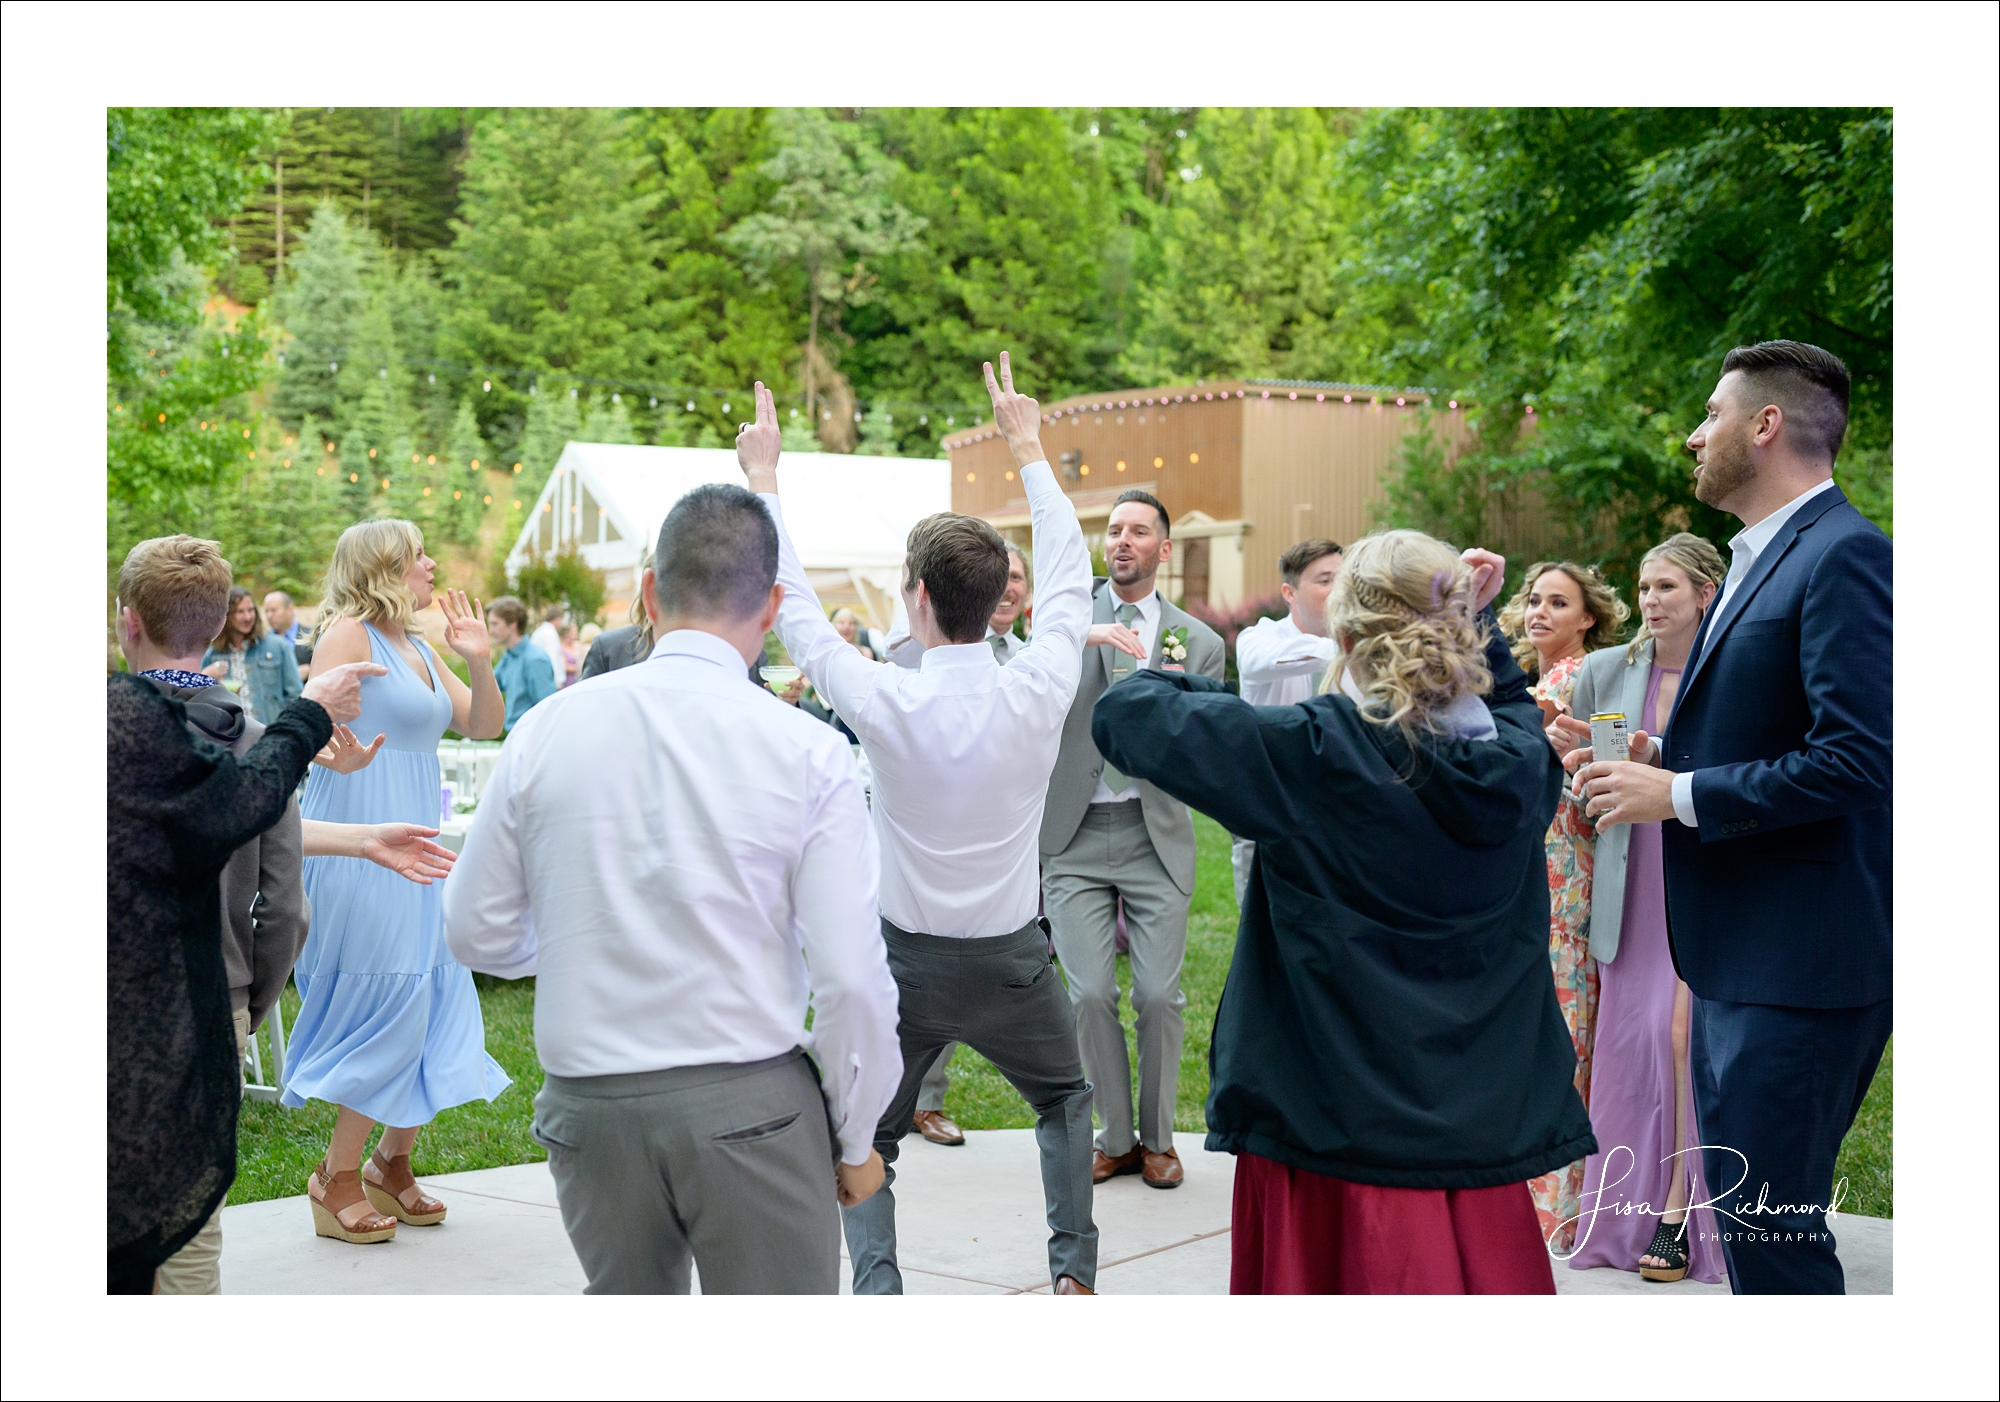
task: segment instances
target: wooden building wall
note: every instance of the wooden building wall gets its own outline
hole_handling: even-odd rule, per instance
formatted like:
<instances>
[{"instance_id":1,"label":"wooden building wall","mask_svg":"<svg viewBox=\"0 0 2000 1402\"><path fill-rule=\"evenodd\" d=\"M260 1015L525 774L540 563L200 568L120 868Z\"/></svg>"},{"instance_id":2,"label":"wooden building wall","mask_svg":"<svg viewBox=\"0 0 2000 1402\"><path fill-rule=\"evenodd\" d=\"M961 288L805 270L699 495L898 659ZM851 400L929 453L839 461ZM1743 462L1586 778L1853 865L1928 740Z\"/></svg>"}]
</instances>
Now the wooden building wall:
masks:
<instances>
[{"instance_id":1,"label":"wooden building wall","mask_svg":"<svg viewBox=\"0 0 2000 1402\"><path fill-rule=\"evenodd\" d=\"M1348 403L1336 392L1300 391L1296 401L1285 388L1258 389L1243 402L1244 516L1251 526L1245 541L1244 586L1246 599L1276 594L1280 583L1277 558L1294 543L1315 536L1330 537L1345 546L1372 527L1372 511L1382 496L1381 477L1422 410L1416 399L1399 408L1391 395L1354 394ZM1462 410L1434 406L1432 423L1454 452L1469 439Z\"/></svg>"},{"instance_id":2,"label":"wooden building wall","mask_svg":"<svg viewBox=\"0 0 2000 1402\"><path fill-rule=\"evenodd\" d=\"M1243 382L1231 382L1074 397L1044 405L1043 445L1066 493L1092 502L1103 493L1141 486L1159 498L1175 520L1196 509L1218 520L1236 519L1242 511L1242 403L1234 398ZM992 518L1026 514L1026 499L1004 441L992 424L944 439L953 464L953 510ZM1065 453L1077 454L1072 463L1062 461Z\"/></svg>"}]
</instances>

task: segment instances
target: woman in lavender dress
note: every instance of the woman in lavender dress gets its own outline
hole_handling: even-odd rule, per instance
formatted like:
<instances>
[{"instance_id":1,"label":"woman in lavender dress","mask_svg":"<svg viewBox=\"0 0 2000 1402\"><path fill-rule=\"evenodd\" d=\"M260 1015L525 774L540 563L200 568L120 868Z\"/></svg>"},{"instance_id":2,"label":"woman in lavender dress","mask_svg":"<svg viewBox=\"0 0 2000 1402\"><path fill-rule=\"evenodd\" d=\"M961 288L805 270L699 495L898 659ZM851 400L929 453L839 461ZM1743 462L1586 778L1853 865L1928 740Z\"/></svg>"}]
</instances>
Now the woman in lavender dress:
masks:
<instances>
[{"instance_id":1,"label":"woman in lavender dress","mask_svg":"<svg viewBox=\"0 0 2000 1402\"><path fill-rule=\"evenodd\" d=\"M1589 937L1600 975L1590 1113L1600 1151L1587 1157L1570 1267L1636 1270L1649 1280L1720 1282L1725 1273L1711 1213L1697 1210L1688 1228L1689 1204L1706 1201L1688 1071L1689 989L1677 978L1668 944L1659 823L1612 826L1597 834ZM1589 714L1622 711L1630 730L1655 737L1666 725L1700 621L1724 579L1725 564L1709 541L1681 532L1644 556L1637 593L1644 625L1628 648L1601 651L1586 659L1573 694L1574 715L1556 720L1549 733L1560 753L1589 745Z\"/></svg>"}]
</instances>

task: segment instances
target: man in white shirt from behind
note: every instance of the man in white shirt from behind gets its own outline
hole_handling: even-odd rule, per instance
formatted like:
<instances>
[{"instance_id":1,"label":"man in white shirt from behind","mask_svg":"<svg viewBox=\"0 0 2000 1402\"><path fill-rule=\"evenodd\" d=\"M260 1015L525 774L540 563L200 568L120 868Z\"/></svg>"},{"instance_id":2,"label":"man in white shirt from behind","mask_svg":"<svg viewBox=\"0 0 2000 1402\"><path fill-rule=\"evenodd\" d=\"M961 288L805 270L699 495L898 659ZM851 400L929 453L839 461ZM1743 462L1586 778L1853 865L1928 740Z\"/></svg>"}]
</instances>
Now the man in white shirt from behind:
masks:
<instances>
[{"instance_id":1,"label":"man in white shirt from behind","mask_svg":"<svg viewBox=\"0 0 2000 1402\"><path fill-rule=\"evenodd\" d=\"M1327 630L1326 603L1343 561L1342 547L1331 539L1315 538L1294 545L1280 556L1281 593L1289 612L1281 619L1264 618L1238 635L1236 647L1241 699L1254 705L1289 706L1312 697L1338 649ZM1238 906L1244 901L1255 850L1255 843L1237 836L1232 842L1232 865Z\"/></svg>"},{"instance_id":2,"label":"man in white shirt from behind","mask_svg":"<svg viewBox=\"0 0 2000 1402\"><path fill-rule=\"evenodd\" d=\"M535 1102L534 1134L548 1150L564 1223L594 1293L688 1293L691 1257L705 1293L838 1293L840 1205L864 1201L883 1179L871 1139L901 1074L896 999L876 921L877 850L852 752L840 734L753 684L746 673L779 609L776 527L762 503L740 486L709 484L684 495L667 517L640 589L659 641L648 659L560 692L525 715L509 736L446 894L447 943L463 964L504 978L537 975L536 1045L547 1079Z\"/></svg>"},{"instance_id":3,"label":"man in white shirt from behind","mask_svg":"<svg viewBox=\"0 0 2000 1402\"><path fill-rule=\"evenodd\" d=\"M781 525L779 580L786 593L776 627L794 661L859 737L874 772L873 818L882 846L881 929L898 989L903 1078L876 1131L875 1145L889 1168L882 1192L843 1214L856 1294L900 1293L892 1186L900 1141L910 1130L921 1081L945 1044L962 1041L985 1055L1035 1109L1047 1214L1051 1284L1056 1294L1092 1293L1098 1238L1091 1214L1091 1088L1084 1076L1068 997L1050 959L1046 929L1038 917L1037 838L1062 726L1081 676L1081 649L1090 618L1089 563L1080 526L1039 445L1040 406L1014 391L1004 353L999 378L985 366L997 424L1010 446L1029 498L1043 586L1034 640L1002 668L985 636L1009 573L1006 544L989 523L947 512L924 519L910 533L902 593L911 636L925 648L916 670L865 659L828 624L783 529L777 470L781 437L770 393L756 386L758 420L738 437L739 461Z\"/></svg>"}]
</instances>

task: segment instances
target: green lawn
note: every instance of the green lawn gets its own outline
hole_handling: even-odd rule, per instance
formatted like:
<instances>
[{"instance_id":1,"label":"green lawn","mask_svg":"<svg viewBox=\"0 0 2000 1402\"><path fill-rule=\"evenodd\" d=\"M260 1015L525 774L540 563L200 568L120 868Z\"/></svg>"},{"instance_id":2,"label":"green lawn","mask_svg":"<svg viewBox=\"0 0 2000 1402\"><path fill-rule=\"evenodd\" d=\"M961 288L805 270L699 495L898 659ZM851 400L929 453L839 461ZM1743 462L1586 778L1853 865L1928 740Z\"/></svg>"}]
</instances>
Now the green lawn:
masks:
<instances>
[{"instance_id":1,"label":"green lawn","mask_svg":"<svg viewBox=\"0 0 2000 1402\"><path fill-rule=\"evenodd\" d=\"M417 1172L427 1175L541 1160L545 1155L528 1131L532 1098L543 1078L533 1047L533 979L511 982L476 976L485 1017L488 1050L515 1081L497 1100L448 1110L420 1135L413 1161ZM1182 983L1187 1003L1175 1128L1202 1131L1208 1080L1207 1056L1214 1015L1233 949L1236 921L1227 836L1215 823L1197 813L1198 869ZM333 1108L317 1101L298 1111L246 1100L240 1121L238 1177L228 1200L237 1203L300 1194L332 1128ZM1887 1053L1839 1158L1837 1173L1849 1179L1842 1209L1858 1215L1893 1216L1892 1055ZM961 1046L952 1063L947 1112L967 1129L1031 1128L1034 1118L1025 1103L981 1056ZM1117 961L1129 1046L1132 1038L1129 961ZM289 987L285 995L287 1024L297 1011L297 994Z\"/></svg>"}]
</instances>

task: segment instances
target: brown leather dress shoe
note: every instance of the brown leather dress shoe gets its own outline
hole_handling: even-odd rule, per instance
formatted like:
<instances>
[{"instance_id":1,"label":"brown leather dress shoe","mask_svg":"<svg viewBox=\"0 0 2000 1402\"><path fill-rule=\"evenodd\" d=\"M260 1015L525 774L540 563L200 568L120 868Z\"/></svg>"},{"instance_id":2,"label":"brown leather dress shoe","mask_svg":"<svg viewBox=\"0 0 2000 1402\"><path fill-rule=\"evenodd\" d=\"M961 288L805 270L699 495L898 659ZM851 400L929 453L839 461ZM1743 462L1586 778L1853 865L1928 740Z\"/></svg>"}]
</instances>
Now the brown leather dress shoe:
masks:
<instances>
[{"instance_id":1,"label":"brown leather dress shoe","mask_svg":"<svg viewBox=\"0 0 2000 1402\"><path fill-rule=\"evenodd\" d=\"M1101 1183L1115 1176L1142 1172L1145 1150L1142 1144L1136 1144L1131 1150L1114 1158L1099 1150L1093 1150L1092 1183Z\"/></svg>"},{"instance_id":2,"label":"brown leather dress shoe","mask_svg":"<svg viewBox=\"0 0 2000 1402\"><path fill-rule=\"evenodd\" d=\"M1184 1177L1184 1170L1175 1150L1171 1148L1162 1154L1147 1150L1144 1154L1142 1180L1150 1187L1162 1189L1178 1188Z\"/></svg>"},{"instance_id":3,"label":"brown leather dress shoe","mask_svg":"<svg viewBox=\"0 0 2000 1402\"><path fill-rule=\"evenodd\" d=\"M1095 1291L1067 1275L1062 1275L1057 1280L1052 1293L1059 1295L1094 1295Z\"/></svg>"},{"instance_id":4,"label":"brown leather dress shoe","mask_svg":"<svg viewBox=\"0 0 2000 1402\"><path fill-rule=\"evenodd\" d=\"M913 1126L926 1141L942 1145L958 1146L966 1143L963 1130L940 1111L919 1110L913 1115Z\"/></svg>"}]
</instances>

